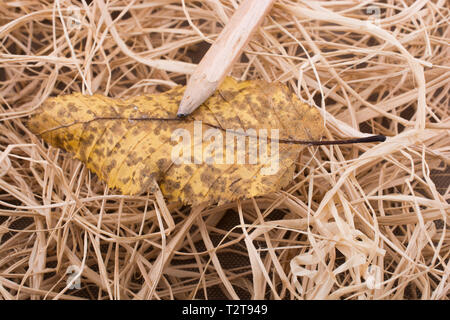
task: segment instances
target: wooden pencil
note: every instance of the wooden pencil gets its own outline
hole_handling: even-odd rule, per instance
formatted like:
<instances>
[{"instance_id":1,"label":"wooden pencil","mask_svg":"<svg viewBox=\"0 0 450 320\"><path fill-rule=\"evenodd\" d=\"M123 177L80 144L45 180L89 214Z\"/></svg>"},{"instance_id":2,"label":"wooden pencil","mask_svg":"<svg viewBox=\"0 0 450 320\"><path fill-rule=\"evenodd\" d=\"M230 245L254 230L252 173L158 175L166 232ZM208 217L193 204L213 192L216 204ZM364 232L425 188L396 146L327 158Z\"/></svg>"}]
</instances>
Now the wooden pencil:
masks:
<instances>
[{"instance_id":1,"label":"wooden pencil","mask_svg":"<svg viewBox=\"0 0 450 320\"><path fill-rule=\"evenodd\" d=\"M177 116L182 117L190 114L205 101L208 97L212 95L227 74L247 43L251 34L260 24L265 16L272 6L275 0L245 0L239 7L233 15L215 42L209 49L188 81L184 95L180 103Z\"/></svg>"}]
</instances>

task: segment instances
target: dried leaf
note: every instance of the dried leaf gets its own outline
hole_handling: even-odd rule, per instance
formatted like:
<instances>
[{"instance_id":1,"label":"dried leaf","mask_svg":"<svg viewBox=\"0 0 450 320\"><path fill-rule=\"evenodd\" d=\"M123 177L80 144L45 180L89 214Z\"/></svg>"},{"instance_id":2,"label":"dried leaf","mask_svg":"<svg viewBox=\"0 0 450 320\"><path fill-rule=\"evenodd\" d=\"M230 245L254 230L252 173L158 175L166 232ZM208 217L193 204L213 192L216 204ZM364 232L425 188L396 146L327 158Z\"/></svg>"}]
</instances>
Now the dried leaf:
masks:
<instances>
[{"instance_id":1,"label":"dried leaf","mask_svg":"<svg viewBox=\"0 0 450 320\"><path fill-rule=\"evenodd\" d=\"M185 88L177 87L161 94L142 95L125 100L108 98L101 95L87 96L78 93L47 99L27 124L33 133L41 135L46 142L72 153L111 187L118 189L124 194L137 194L151 190L154 181L158 182L165 197L170 201L180 201L184 203L221 202L262 195L277 191L284 187L291 181L296 161L304 145L279 143L277 152L277 131L280 139L301 140L319 140L324 132L323 120L317 110L303 103L284 85L257 80L240 82L228 77L216 93L191 115L185 119L176 118L177 109ZM174 135L180 132L191 136L181 139L190 146L185 150L179 136ZM264 146L264 129L267 130L267 151ZM245 148L238 148L240 139L244 139ZM233 139L235 148L227 149ZM178 160L172 156L180 151ZM256 157L257 163L249 163ZM258 145L259 154L254 153ZM183 160L191 159L190 164ZM216 160L213 164L206 162Z\"/></svg>"}]
</instances>

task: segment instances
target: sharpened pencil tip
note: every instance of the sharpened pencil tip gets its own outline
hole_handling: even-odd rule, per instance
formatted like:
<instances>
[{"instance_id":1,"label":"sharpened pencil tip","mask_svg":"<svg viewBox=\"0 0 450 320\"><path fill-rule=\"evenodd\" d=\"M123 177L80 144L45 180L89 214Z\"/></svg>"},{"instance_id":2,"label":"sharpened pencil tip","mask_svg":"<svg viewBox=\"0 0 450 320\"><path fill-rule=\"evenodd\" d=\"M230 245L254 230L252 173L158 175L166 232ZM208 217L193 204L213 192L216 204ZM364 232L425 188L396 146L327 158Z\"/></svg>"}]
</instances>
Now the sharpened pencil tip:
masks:
<instances>
[{"instance_id":1,"label":"sharpened pencil tip","mask_svg":"<svg viewBox=\"0 0 450 320\"><path fill-rule=\"evenodd\" d=\"M179 118L183 118L187 116L187 115L182 113L178 113L177 116Z\"/></svg>"},{"instance_id":2,"label":"sharpened pencil tip","mask_svg":"<svg viewBox=\"0 0 450 320\"><path fill-rule=\"evenodd\" d=\"M181 118L181 115L188 116L193 112L211 96L217 88L220 83L219 81L215 82L206 81L202 76L200 80L192 77L186 87L185 91L179 105L177 112L177 116Z\"/></svg>"}]
</instances>

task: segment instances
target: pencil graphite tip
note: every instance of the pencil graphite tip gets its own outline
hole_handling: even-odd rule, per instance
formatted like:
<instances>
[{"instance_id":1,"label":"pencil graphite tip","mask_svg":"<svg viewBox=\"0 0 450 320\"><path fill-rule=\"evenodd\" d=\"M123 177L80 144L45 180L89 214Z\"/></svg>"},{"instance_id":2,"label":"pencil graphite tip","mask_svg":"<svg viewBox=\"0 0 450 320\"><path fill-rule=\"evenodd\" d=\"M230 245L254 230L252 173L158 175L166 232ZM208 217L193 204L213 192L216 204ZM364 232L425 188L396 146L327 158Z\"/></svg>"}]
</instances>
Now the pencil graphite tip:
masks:
<instances>
[{"instance_id":1,"label":"pencil graphite tip","mask_svg":"<svg viewBox=\"0 0 450 320\"><path fill-rule=\"evenodd\" d=\"M182 98L178 109L177 116L179 117L186 116L190 114L195 110L203 103L213 94L217 87L219 83L215 82L211 83L212 82L203 81L203 83L198 83L198 81L192 81L187 87Z\"/></svg>"},{"instance_id":2,"label":"pencil graphite tip","mask_svg":"<svg viewBox=\"0 0 450 320\"><path fill-rule=\"evenodd\" d=\"M181 100L177 114L177 117L184 117L188 115L194 111L201 103L201 102L194 100L190 94L185 92Z\"/></svg>"}]
</instances>

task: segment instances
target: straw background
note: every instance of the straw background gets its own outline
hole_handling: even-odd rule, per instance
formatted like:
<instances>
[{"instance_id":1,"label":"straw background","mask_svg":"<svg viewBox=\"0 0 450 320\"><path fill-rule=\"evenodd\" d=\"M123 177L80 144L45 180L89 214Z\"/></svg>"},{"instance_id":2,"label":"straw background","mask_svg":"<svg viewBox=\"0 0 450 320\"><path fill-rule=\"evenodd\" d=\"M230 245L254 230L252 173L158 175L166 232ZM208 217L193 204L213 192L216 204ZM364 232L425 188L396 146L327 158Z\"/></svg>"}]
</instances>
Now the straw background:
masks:
<instances>
[{"instance_id":1,"label":"straw background","mask_svg":"<svg viewBox=\"0 0 450 320\"><path fill-rule=\"evenodd\" d=\"M27 1L0 1L0 298L7 299L332 299L448 299L450 267L449 201L450 127L450 53L449 2L444 0L419 1L278 1L230 73L238 79L262 79L287 83L303 100L323 110L329 140L362 136L366 133L388 135L387 142L348 146L308 147L299 158L296 173L288 187L275 194L221 205L188 207L166 202L160 193L126 197L108 189L78 161L65 152L46 145L25 127L26 120L47 97L74 92L101 93L115 98L162 91L184 82L239 4L239 0L181 1L160 0L124 1Z\"/></svg>"}]
</instances>

